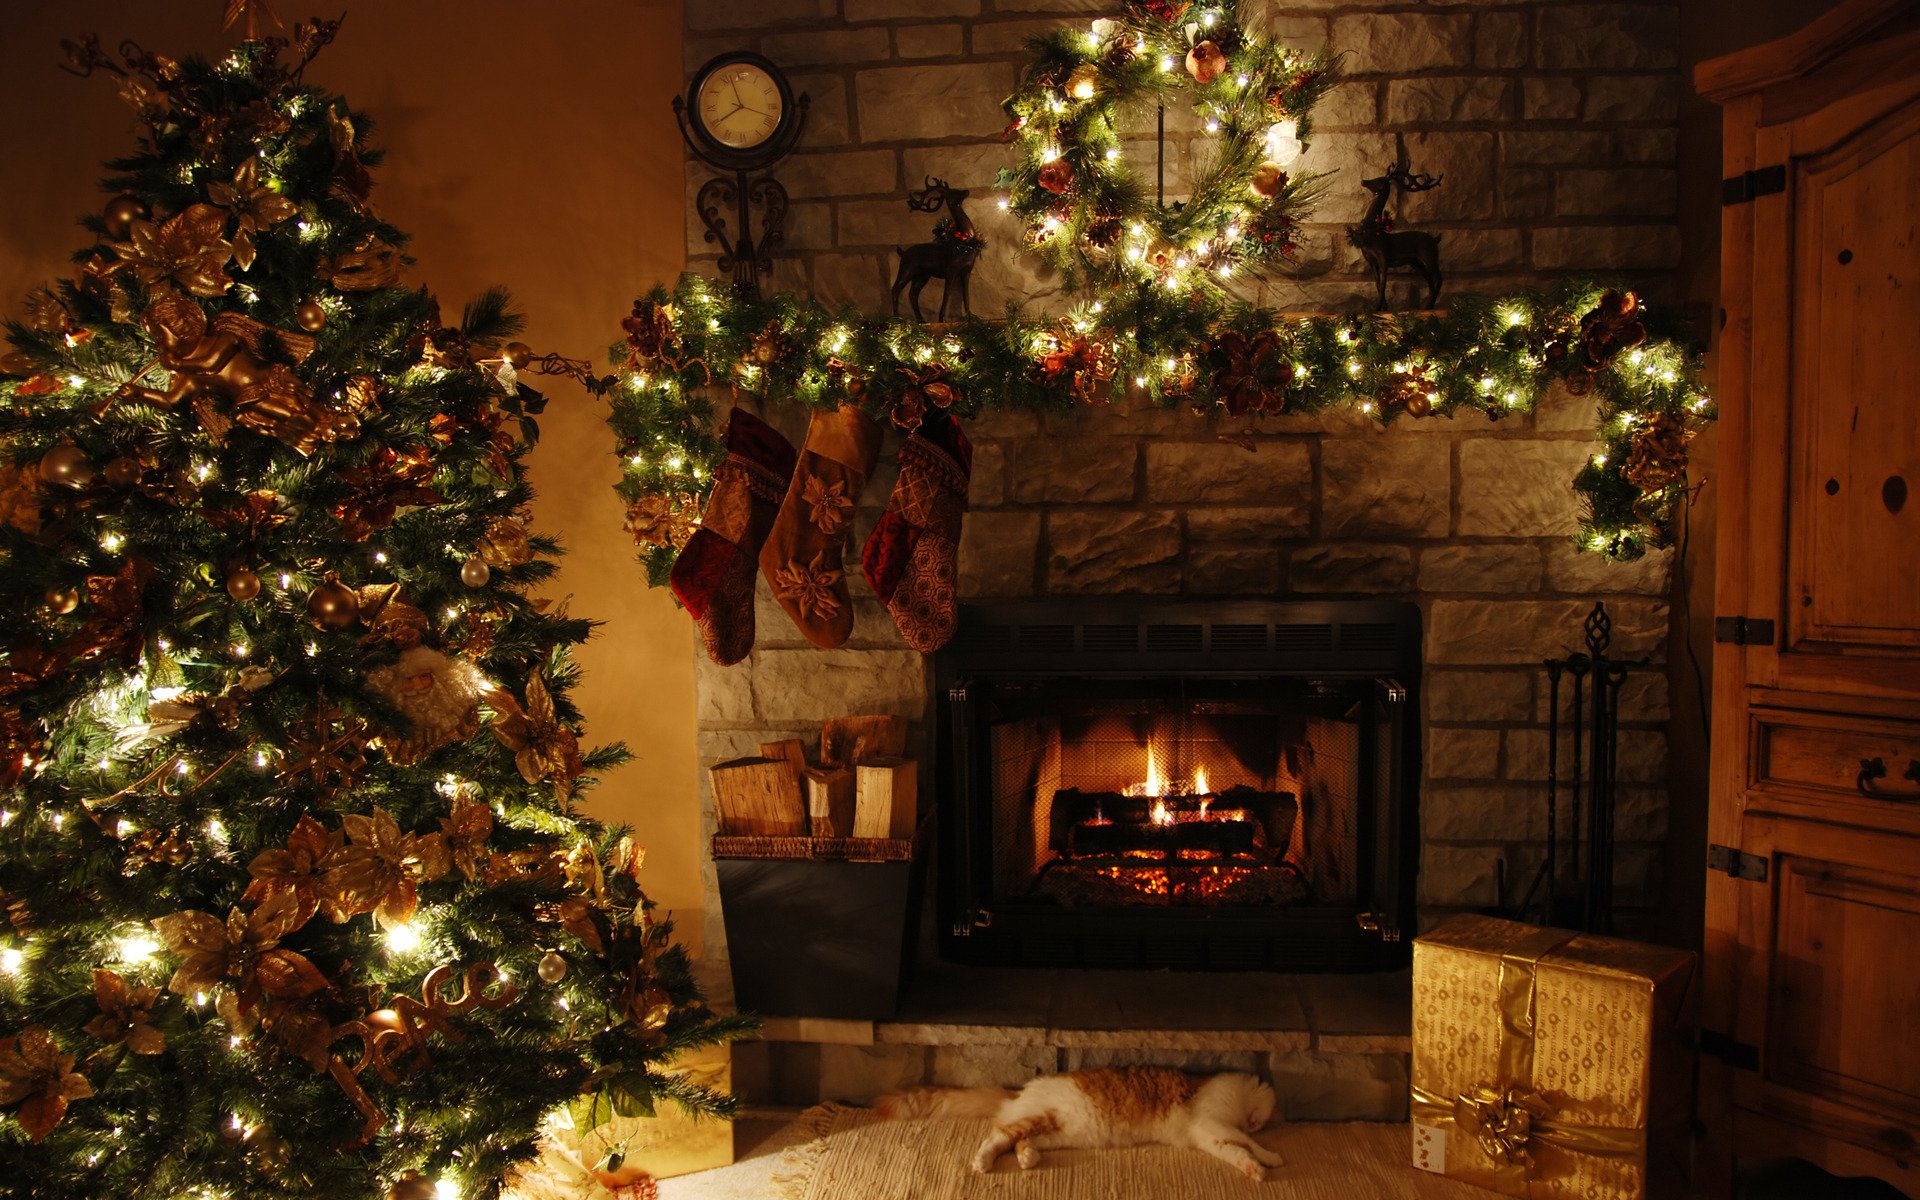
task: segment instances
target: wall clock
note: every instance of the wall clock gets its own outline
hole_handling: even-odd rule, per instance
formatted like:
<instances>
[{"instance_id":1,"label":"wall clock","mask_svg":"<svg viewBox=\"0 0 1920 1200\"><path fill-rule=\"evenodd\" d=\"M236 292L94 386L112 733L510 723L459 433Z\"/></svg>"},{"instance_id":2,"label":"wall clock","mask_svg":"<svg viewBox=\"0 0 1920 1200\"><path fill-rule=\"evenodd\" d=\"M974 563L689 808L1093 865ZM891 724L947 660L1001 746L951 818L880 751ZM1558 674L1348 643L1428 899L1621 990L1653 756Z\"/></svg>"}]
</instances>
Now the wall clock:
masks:
<instances>
[{"instance_id":1,"label":"wall clock","mask_svg":"<svg viewBox=\"0 0 1920 1200\"><path fill-rule=\"evenodd\" d=\"M736 290L757 296L760 273L772 270L772 252L779 243L789 200L783 185L766 172L797 145L809 106L809 96L795 96L785 74L770 60L749 51L731 51L716 56L694 72L685 95L674 99L673 106L684 140L697 158L726 173L707 182L696 195L696 208L706 229L705 240L721 247L720 270L731 272ZM755 208L760 212L760 229L756 236L752 226ZM727 208L733 208L734 227L729 230Z\"/></svg>"}]
</instances>

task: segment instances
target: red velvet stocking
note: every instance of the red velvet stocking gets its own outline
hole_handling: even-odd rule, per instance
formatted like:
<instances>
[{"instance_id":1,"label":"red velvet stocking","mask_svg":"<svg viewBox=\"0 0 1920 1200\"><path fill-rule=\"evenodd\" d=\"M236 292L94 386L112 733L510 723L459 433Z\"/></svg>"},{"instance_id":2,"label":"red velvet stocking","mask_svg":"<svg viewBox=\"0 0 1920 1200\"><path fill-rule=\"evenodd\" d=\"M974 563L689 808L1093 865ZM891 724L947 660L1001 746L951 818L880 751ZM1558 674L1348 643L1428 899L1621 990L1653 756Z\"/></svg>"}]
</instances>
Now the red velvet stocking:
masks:
<instances>
[{"instance_id":1,"label":"red velvet stocking","mask_svg":"<svg viewBox=\"0 0 1920 1200\"><path fill-rule=\"evenodd\" d=\"M692 616L713 661L724 666L745 659L755 642L754 592L758 571L758 558L792 476L797 456L793 446L777 431L751 413L735 407L724 435L729 454L715 473L714 485L699 529L676 558L668 578L674 593Z\"/></svg>"}]
</instances>

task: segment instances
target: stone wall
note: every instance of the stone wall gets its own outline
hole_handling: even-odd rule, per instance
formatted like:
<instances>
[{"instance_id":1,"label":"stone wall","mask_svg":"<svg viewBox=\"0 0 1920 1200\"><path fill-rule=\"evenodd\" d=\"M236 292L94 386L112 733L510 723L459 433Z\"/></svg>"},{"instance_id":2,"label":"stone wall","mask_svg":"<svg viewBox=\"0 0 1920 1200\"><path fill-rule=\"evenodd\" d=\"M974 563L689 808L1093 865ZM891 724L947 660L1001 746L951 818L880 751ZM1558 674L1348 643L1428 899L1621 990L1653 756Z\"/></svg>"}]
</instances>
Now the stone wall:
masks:
<instances>
[{"instance_id":1,"label":"stone wall","mask_svg":"<svg viewBox=\"0 0 1920 1200\"><path fill-rule=\"evenodd\" d=\"M1425 612L1427 651L1421 893L1425 916L1495 903L1503 871L1510 899L1538 867L1544 831L1546 681L1539 660L1578 648L1583 615L1600 598L1616 618L1616 650L1664 661L1668 556L1622 567L1575 551L1572 476L1590 452L1591 403L1558 393L1528 417L1401 420L1388 432L1354 416L1268 420L1229 443L1212 420L1125 405L1068 416L996 416L972 424L976 458L962 558L963 592L973 599L1072 594L1413 598ZM1248 18L1298 43L1348 49L1350 78L1324 103L1308 166L1337 173L1294 280L1266 287L1265 302L1295 308L1352 308L1371 297L1339 230L1363 208L1358 172L1376 173L1403 134L1416 169L1447 176L1443 187L1408 200L1406 221L1441 232L1450 288L1494 291L1537 285L1557 272L1621 269L1659 296L1679 252L1674 220L1675 4L1336 2L1248 7ZM1016 249L1019 231L993 204L992 177L1006 155L999 106L1024 60L1023 39L1065 21L1081 26L1100 6L1072 0L742 0L687 6L689 69L725 48L754 47L788 69L814 105L803 147L778 172L795 198L787 248L769 286L883 310L896 244L924 239L931 221L903 203L929 173L976 190L968 208L991 246L974 273L975 312L992 315L1010 300L1044 309L1052 285ZM759 648L743 666L698 669L702 762L743 754L772 737L815 737L821 717L862 711L910 716L923 748L931 709L926 665L898 639L885 613L856 579L857 626L850 646L827 654L808 646L761 590ZM1626 904L1653 899L1666 823L1666 676L1656 671L1630 683L1622 714L1619 876ZM864 538L892 486L887 468L868 487L854 537ZM689 217L689 254L712 262L697 218ZM768 412L798 442L799 413ZM707 175L690 165L690 191Z\"/></svg>"},{"instance_id":2,"label":"stone wall","mask_svg":"<svg viewBox=\"0 0 1920 1200\"><path fill-rule=\"evenodd\" d=\"M1305 49L1331 44L1351 76L1316 109L1316 138L1300 169L1333 172L1331 187L1304 239L1298 277L1266 288L1263 300L1289 306L1338 307L1371 292L1342 233L1370 199L1357 182L1393 161L1396 134L1404 137L1414 169L1445 178L1440 188L1407 198L1404 220L1441 233L1449 286L1492 291L1538 283L1543 274L1613 270L1668 272L1679 260L1675 222L1678 4L1372 0L1247 0L1243 19ZM932 219L905 206L906 191L932 174L973 192L967 209L989 245L973 275L974 311L987 317L1055 290L1018 248L1020 227L993 203L994 176L1006 160L1004 100L1026 60L1025 40L1064 23L1079 29L1106 7L1095 0L729 0L687 4L686 62L690 71L723 49L754 48L783 66L813 106L801 148L777 171L793 198L785 248L771 285L873 310L884 305L898 244L926 240ZM1176 197L1192 124L1170 109L1170 198ZM689 254L696 267L716 255L689 203ZM1129 158L1152 177L1150 141L1129 141ZM689 170L689 199L707 173Z\"/></svg>"}]
</instances>

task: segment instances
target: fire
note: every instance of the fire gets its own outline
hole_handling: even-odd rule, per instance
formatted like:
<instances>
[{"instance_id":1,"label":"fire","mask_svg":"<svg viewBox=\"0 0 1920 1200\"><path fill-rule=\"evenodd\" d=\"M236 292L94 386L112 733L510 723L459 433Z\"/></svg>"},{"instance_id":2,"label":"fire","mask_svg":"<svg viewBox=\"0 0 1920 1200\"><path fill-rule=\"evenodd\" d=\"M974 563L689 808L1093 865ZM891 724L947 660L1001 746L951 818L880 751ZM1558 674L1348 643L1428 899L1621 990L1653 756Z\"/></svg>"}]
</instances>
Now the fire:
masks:
<instances>
[{"instance_id":1,"label":"fire","mask_svg":"<svg viewBox=\"0 0 1920 1200\"><path fill-rule=\"evenodd\" d=\"M1166 805L1164 799L1157 799L1152 809L1150 819L1154 825L1167 826L1175 822L1172 814Z\"/></svg>"},{"instance_id":2,"label":"fire","mask_svg":"<svg viewBox=\"0 0 1920 1200\"><path fill-rule=\"evenodd\" d=\"M1208 796L1212 791L1204 766L1196 766L1190 783L1179 783L1170 779L1161 769L1156 744L1150 740L1146 745L1146 771L1143 781L1124 788L1124 794L1131 797L1146 797L1159 798L1171 795L1196 796ZM1154 822L1162 824L1170 823L1170 819L1164 822L1157 817ZM1204 815L1205 801L1202 808Z\"/></svg>"},{"instance_id":3,"label":"fire","mask_svg":"<svg viewBox=\"0 0 1920 1200\"><path fill-rule=\"evenodd\" d=\"M1149 741L1147 748L1147 770L1140 794L1145 796L1162 797L1167 794L1167 782L1160 772L1154 745ZM1164 805L1156 805L1156 813L1164 812ZM1159 820L1156 816L1156 823L1167 823Z\"/></svg>"}]
</instances>

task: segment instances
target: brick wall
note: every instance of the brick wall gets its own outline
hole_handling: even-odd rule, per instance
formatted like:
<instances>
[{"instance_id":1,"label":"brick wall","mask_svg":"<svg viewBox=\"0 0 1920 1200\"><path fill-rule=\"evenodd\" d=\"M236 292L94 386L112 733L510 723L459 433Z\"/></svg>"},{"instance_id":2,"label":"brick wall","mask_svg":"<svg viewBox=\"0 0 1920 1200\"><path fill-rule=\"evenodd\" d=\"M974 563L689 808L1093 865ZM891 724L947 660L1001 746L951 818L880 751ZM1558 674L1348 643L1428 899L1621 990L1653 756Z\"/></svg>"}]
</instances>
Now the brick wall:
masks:
<instances>
[{"instance_id":1,"label":"brick wall","mask_svg":"<svg viewBox=\"0 0 1920 1200\"><path fill-rule=\"evenodd\" d=\"M1351 415L1267 420L1251 430L1252 450L1220 440L1220 426L1200 417L1125 405L1068 416L999 415L973 423L976 461L961 561L967 598L1111 594L1411 597L1424 609L1428 650L1421 898L1428 914L1493 903L1502 866L1513 890L1540 861L1546 747L1544 658L1571 652L1593 599L1605 599L1616 620L1616 652L1665 657L1669 556L1622 566L1575 552L1571 477L1590 452L1591 402L1556 393L1532 417L1401 420L1389 432ZM1300 277L1266 287L1261 300L1289 308L1351 308L1371 298L1341 231L1365 207L1358 172L1377 173L1403 133L1415 169L1447 176L1442 188L1408 199L1405 221L1440 232L1450 288L1495 291L1539 284L1556 272L1621 269L1659 296L1679 253L1674 211L1677 8L1672 4L1342 3L1247 6L1247 19L1306 47L1331 40L1352 75L1324 104L1308 166L1337 174L1304 247ZM754 47L785 67L815 106L803 147L778 172L795 199L787 249L769 286L883 312L896 244L925 239L931 219L906 209L905 192L931 173L975 190L968 210L991 245L974 273L975 313L992 316L1013 300L1044 310L1053 285L1017 250L1018 228L993 204L992 178L1005 157L999 102L1015 83L1024 38L1065 21L1081 27L1100 6L1063 0L742 0L687 6L689 70L725 48ZM702 762L750 752L767 737L815 735L822 716L888 711L912 718L922 746L930 707L926 669L856 579L857 629L849 647L827 654L810 647L763 594L758 648L746 665L698 670ZM1666 676L1655 672L1630 684L1623 706L1619 869L1626 902L1652 899L1666 825ZM864 538L892 486L889 466L868 487L854 537ZM692 216L688 244L697 266L713 256ZM769 412L798 442L800 414ZM1170 162L1186 161L1177 119ZM690 165L689 191L707 175Z\"/></svg>"}]
</instances>

